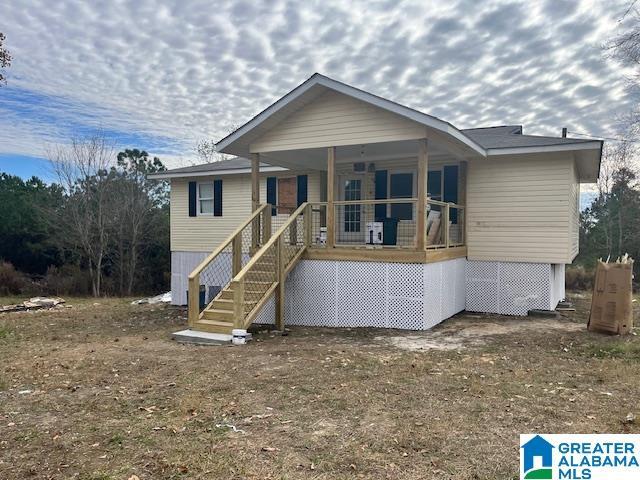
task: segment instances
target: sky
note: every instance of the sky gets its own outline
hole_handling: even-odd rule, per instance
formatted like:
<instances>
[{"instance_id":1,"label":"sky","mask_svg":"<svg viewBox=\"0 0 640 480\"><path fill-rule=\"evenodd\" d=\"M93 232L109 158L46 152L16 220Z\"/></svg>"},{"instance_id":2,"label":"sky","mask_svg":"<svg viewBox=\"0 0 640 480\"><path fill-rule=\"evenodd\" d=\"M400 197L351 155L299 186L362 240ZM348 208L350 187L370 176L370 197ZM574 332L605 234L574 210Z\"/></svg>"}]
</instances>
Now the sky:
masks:
<instances>
[{"instance_id":1,"label":"sky","mask_svg":"<svg viewBox=\"0 0 640 480\"><path fill-rule=\"evenodd\" d=\"M629 1L424 1L259 1L141 0L97 1L3 0L0 4L0 27L14 60L6 73L8 85L0 87L0 170L23 176L47 176L46 150L52 145L68 143L71 138L102 131L121 147L142 148L158 156L171 168L195 161L195 144L201 139L219 139L317 72L449 121L459 128L522 123L526 134L560 135L561 129L598 136L616 136L620 119L635 104L622 67L606 57L602 45L625 26L619 24Z\"/></svg>"}]
</instances>

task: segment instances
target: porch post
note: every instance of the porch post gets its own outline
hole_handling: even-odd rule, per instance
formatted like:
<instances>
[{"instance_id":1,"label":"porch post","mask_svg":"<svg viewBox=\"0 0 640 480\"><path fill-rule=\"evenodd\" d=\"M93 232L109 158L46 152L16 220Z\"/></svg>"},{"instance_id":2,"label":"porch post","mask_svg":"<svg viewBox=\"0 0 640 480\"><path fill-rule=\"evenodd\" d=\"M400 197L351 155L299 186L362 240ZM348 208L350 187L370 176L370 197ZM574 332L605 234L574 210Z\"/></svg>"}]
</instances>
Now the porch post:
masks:
<instances>
[{"instance_id":1,"label":"porch post","mask_svg":"<svg viewBox=\"0 0 640 480\"><path fill-rule=\"evenodd\" d=\"M251 179L252 191L251 195L252 205L252 212L254 212L258 209L260 204L259 193L259 171L260 157L259 153L251 154ZM257 216L253 221L251 231L252 229L252 234L251 253L257 251L260 241L260 216Z\"/></svg>"},{"instance_id":2,"label":"porch post","mask_svg":"<svg viewBox=\"0 0 640 480\"><path fill-rule=\"evenodd\" d=\"M328 248L333 248L335 245L335 208L334 204L335 196L334 198L335 172L335 163L336 147L328 147L327 164L327 237L326 244Z\"/></svg>"},{"instance_id":3,"label":"porch post","mask_svg":"<svg viewBox=\"0 0 640 480\"><path fill-rule=\"evenodd\" d=\"M418 163L417 188L417 195L418 201L417 208L416 231L416 246L417 250L424 250L426 246L426 211L427 189L428 156L427 149L427 139L419 140Z\"/></svg>"},{"instance_id":4,"label":"porch post","mask_svg":"<svg viewBox=\"0 0 640 480\"><path fill-rule=\"evenodd\" d=\"M260 158L259 153L251 154L251 178L252 192L251 196L252 204L252 212L258 209L260 204L259 193L259 168Z\"/></svg>"}]
</instances>

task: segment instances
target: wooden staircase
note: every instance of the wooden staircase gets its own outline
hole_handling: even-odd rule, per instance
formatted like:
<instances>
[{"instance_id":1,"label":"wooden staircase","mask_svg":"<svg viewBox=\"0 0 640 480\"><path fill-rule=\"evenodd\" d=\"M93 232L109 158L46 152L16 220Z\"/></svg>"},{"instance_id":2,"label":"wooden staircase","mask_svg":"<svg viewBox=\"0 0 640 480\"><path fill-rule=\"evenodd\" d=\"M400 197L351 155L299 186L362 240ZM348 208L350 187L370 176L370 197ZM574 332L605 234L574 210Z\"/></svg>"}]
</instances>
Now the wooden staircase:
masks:
<instances>
[{"instance_id":1,"label":"wooden staircase","mask_svg":"<svg viewBox=\"0 0 640 480\"><path fill-rule=\"evenodd\" d=\"M230 334L234 328L235 300L234 284L230 282L202 312L194 327L197 330L215 333ZM252 299L263 298L269 291L273 291L278 282L260 281L270 275L275 278L275 272L272 271L274 259L269 257L257 259L255 270L251 270L248 274L244 286L243 310L245 315L252 311L258 302Z\"/></svg>"},{"instance_id":2,"label":"wooden staircase","mask_svg":"<svg viewBox=\"0 0 640 480\"><path fill-rule=\"evenodd\" d=\"M270 230L271 205L264 205L189 275L189 322L191 329L213 333L230 334L234 328L248 328L271 295L276 294L276 327L283 329L284 280L309 245L311 236L311 205L306 203L299 207L273 235L266 235ZM201 311L198 297L200 286L200 276L229 245L233 245L233 277L221 291ZM241 241L243 229L252 229L251 236L255 245L250 249L252 254L245 266L241 268L243 253ZM262 230L255 218L263 219ZM303 219L303 228L298 228L298 220ZM264 222L269 219L265 228ZM261 246L257 244L261 238Z\"/></svg>"}]
</instances>

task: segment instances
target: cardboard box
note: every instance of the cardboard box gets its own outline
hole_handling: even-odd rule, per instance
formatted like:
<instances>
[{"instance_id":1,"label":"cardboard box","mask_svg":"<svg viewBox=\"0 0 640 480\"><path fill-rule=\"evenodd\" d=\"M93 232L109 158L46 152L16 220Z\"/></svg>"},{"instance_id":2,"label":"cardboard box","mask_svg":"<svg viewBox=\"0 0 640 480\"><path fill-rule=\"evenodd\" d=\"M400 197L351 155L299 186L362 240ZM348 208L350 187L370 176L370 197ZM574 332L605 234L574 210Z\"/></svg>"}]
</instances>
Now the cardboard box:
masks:
<instances>
[{"instance_id":1,"label":"cardboard box","mask_svg":"<svg viewBox=\"0 0 640 480\"><path fill-rule=\"evenodd\" d=\"M633 326L632 295L633 261L630 260L624 263L606 263L599 261L597 266L588 329L592 331L596 331L613 334L628 334Z\"/></svg>"}]
</instances>

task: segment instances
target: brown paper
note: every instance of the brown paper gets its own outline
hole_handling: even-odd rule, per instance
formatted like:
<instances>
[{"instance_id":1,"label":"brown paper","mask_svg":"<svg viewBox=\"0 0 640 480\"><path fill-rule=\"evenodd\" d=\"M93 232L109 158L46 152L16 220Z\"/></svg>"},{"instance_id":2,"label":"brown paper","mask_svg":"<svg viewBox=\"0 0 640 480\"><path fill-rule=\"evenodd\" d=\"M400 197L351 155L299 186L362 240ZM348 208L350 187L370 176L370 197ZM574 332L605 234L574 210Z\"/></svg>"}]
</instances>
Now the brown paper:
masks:
<instances>
[{"instance_id":1,"label":"brown paper","mask_svg":"<svg viewBox=\"0 0 640 480\"><path fill-rule=\"evenodd\" d=\"M626 263L606 263L599 261L597 266L588 329L592 331L596 331L613 334L628 334L633 327L632 294L633 260Z\"/></svg>"}]
</instances>

